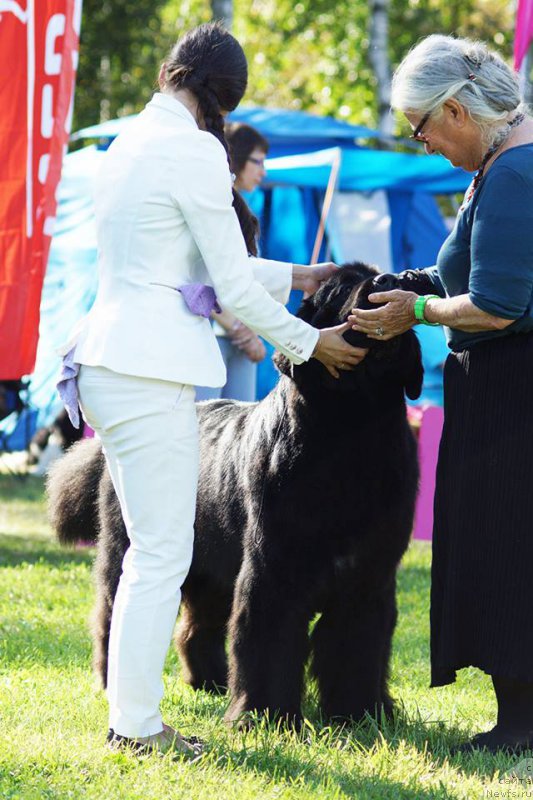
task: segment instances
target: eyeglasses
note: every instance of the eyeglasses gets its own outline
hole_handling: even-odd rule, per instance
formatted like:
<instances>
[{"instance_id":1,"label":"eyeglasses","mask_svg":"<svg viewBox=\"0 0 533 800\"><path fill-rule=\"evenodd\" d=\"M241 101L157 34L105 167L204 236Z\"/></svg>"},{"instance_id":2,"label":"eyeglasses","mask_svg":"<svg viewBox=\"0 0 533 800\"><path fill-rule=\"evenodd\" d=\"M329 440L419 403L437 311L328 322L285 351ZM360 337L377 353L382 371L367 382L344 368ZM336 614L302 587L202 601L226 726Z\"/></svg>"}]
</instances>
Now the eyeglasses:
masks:
<instances>
[{"instance_id":1,"label":"eyeglasses","mask_svg":"<svg viewBox=\"0 0 533 800\"><path fill-rule=\"evenodd\" d=\"M251 156L246 160L255 164L256 165L264 168L265 164L265 160L264 159L256 158Z\"/></svg>"},{"instance_id":2,"label":"eyeglasses","mask_svg":"<svg viewBox=\"0 0 533 800\"><path fill-rule=\"evenodd\" d=\"M423 117L418 125L414 131L409 138L410 138L423 143L426 143L427 141L426 137L422 134L422 130L428 121L431 115L431 111L428 111Z\"/></svg>"}]
</instances>

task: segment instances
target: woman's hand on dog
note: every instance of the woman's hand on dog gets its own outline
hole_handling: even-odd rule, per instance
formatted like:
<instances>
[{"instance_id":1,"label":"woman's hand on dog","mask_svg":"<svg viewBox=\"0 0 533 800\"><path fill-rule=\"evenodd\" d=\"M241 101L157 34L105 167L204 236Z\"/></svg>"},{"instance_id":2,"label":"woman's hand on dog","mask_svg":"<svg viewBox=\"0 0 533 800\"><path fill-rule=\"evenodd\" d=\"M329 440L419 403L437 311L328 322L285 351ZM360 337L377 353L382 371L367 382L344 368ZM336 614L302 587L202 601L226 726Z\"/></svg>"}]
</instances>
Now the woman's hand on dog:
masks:
<instances>
[{"instance_id":1,"label":"woman's hand on dog","mask_svg":"<svg viewBox=\"0 0 533 800\"><path fill-rule=\"evenodd\" d=\"M319 338L317 344L313 353L313 357L320 361L334 378L339 378L340 374L339 370L346 371L354 369L362 360L366 356L368 349L364 348L354 347L348 344L343 337L344 333L352 327L348 322L336 327L323 329L319 330Z\"/></svg>"},{"instance_id":2,"label":"woman's hand on dog","mask_svg":"<svg viewBox=\"0 0 533 800\"><path fill-rule=\"evenodd\" d=\"M368 300L374 303L386 304L374 310L365 310L357 308L352 309L352 314L347 318L353 329L365 333L370 338L382 341L388 340L409 330L416 322L414 307L418 295L413 292L401 290L393 290L385 292L379 292L368 295Z\"/></svg>"},{"instance_id":3,"label":"woman's hand on dog","mask_svg":"<svg viewBox=\"0 0 533 800\"><path fill-rule=\"evenodd\" d=\"M292 288L302 290L306 298L315 293L323 282L332 276L340 267L332 262L325 262L311 266L293 264L292 281Z\"/></svg>"}]
</instances>

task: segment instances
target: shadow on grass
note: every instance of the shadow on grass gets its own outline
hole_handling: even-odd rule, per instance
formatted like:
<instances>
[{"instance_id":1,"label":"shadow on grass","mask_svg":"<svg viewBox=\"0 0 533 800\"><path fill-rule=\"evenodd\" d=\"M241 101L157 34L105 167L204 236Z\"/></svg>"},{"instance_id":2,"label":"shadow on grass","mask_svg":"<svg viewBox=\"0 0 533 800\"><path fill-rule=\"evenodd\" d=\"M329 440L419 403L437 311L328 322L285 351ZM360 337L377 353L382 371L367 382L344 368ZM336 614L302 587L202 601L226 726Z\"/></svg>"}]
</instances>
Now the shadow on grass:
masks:
<instances>
[{"instance_id":1,"label":"shadow on grass","mask_svg":"<svg viewBox=\"0 0 533 800\"><path fill-rule=\"evenodd\" d=\"M370 800L449 800L450 796L445 787L434 787L430 790L406 785L376 776L372 777L352 774L344 770L325 767L322 772L317 767L290 756L260 751L226 751L222 752L214 750L196 764L191 764L189 769L198 771L195 797L201 797L202 773L211 766L224 776L223 786L227 786L228 774L233 776L235 787L235 797L241 797L239 785L244 771L266 777L271 784L272 798L291 786L305 786L306 797L319 799L323 797L326 789L335 797L346 797ZM122 797L129 797L128 787L135 783L136 770L146 771L146 759L115 752L106 759L106 773L111 774L111 765L117 778L125 779ZM31 761L21 767L17 765L15 786L23 788L49 789L54 786L53 777L43 778L43 762ZM68 761L59 760L53 764L53 770L58 770L63 778L60 784L64 785L64 775L72 774L73 785L80 785L79 762L74 765ZM94 765L90 762L83 770L83 783L91 783L93 779L91 775ZM221 789L220 798L229 796ZM246 797L252 796L245 789ZM159 756L147 756L149 760ZM136 791L134 797L140 796Z\"/></svg>"},{"instance_id":2,"label":"shadow on grass","mask_svg":"<svg viewBox=\"0 0 533 800\"><path fill-rule=\"evenodd\" d=\"M13 566L18 566L22 564L32 564L43 563L56 568L68 567L81 564L91 565L94 559L94 548L73 549L61 547L51 539L24 537L25 536L0 534L0 567Z\"/></svg>"},{"instance_id":3,"label":"shadow on grass","mask_svg":"<svg viewBox=\"0 0 533 800\"><path fill-rule=\"evenodd\" d=\"M362 774L361 759L374 758L377 754L371 750L379 740L377 728L371 721L347 726L321 726L312 722L310 728L304 727L299 733L281 728L273 722L260 717L249 730L240 733L228 727L226 736L210 748L207 740L209 761L225 772L230 771L262 774L268 779L306 787L309 797L323 797L327 788L336 797L337 793L366 800L444 800L450 797L448 787L435 785L427 788L407 778L405 782L387 778L380 774ZM212 723L213 717L222 716L227 704L226 695L198 692L192 698L193 716ZM383 761L378 754L376 761L376 772L382 772Z\"/></svg>"},{"instance_id":4,"label":"shadow on grass","mask_svg":"<svg viewBox=\"0 0 533 800\"><path fill-rule=\"evenodd\" d=\"M311 738L334 750L347 748L353 752L361 751L368 758L375 756L375 746L386 746L392 753L407 747L417 751L417 759L424 758L432 767L445 768L446 762L454 769L466 775L476 776L483 781L492 780L497 769L501 774L514 767L527 756L517 755L478 753L451 755L450 749L466 739L464 730L440 721L415 720L398 710L392 720L383 720L379 723L370 717L361 722L329 726L313 714L313 709L309 708L314 733ZM260 718L251 730L240 734L228 729L228 741L225 747L214 747L222 761L231 761L244 768L276 774L288 779L302 779L309 785L317 788L328 780L347 793L359 791L364 798L449 798L448 789L443 788L441 793L434 785L430 790L414 785L408 786L376 776L366 776L356 773L357 767L350 771L333 767L328 759L327 771L303 756L299 758L287 753L287 747L295 737L301 743L307 732L296 734L292 732L281 733L274 723ZM215 716L222 717L228 702L227 695L199 692L191 695L189 710L195 718L211 722ZM239 740L245 745L239 750Z\"/></svg>"},{"instance_id":5,"label":"shadow on grass","mask_svg":"<svg viewBox=\"0 0 533 800\"><path fill-rule=\"evenodd\" d=\"M351 770L331 764L330 759L322 766L310 758L297 757L287 753L281 746L265 747L258 745L238 751L218 755L217 764L221 767L229 766L238 771L247 770L256 774L264 774L267 778L277 781L282 780L290 784L304 784L310 797L321 798L326 789L344 793L343 796L363 798L367 800L433 800L449 799L446 787L425 789L413 783L409 786L377 775L368 776L360 773L355 765Z\"/></svg>"},{"instance_id":6,"label":"shadow on grass","mask_svg":"<svg viewBox=\"0 0 533 800\"><path fill-rule=\"evenodd\" d=\"M223 778L226 787L229 774L234 777L236 787L244 774L263 776L272 788L281 784L303 789L309 798L320 798L326 795L359 798L366 800L450 800L450 786L434 782L431 786L423 785L424 776L434 772L436 764L443 764L447 756L445 740L453 736L453 731L428 733L427 725L396 720L390 731L383 730L381 737L372 721L340 728L316 727L305 742L306 734L281 733L274 723L259 721L256 727L244 733L221 730L217 721L213 727L214 718L221 718L226 704L226 697L199 692L192 695L189 710L200 723L203 718L213 733L213 742L206 736L207 751L205 759L189 768L197 770L200 781L203 770L209 775L209 768L217 770ZM504 771L517 764L516 760L488 757L466 760L450 759L451 767L465 774L476 773L480 780L493 777L494 770ZM383 773L386 762L393 763L395 750L399 749L401 739L418 750L416 777L405 773L405 781L387 777ZM109 754L106 770L113 764L122 772L136 771L138 761L124 754ZM385 740L393 754L384 759L372 748ZM420 774L420 756L427 757L427 772ZM88 781L95 764L91 762L85 771ZM362 766L367 758L374 761L370 768ZM34 772L42 772L43 763L37 763ZM68 762L64 766L67 770L73 766ZM438 752L438 742L444 752ZM61 767L60 761L53 769ZM139 769L145 768L141 761Z\"/></svg>"},{"instance_id":7,"label":"shadow on grass","mask_svg":"<svg viewBox=\"0 0 533 800\"><path fill-rule=\"evenodd\" d=\"M61 667L67 669L71 667L86 667L90 671L91 647L90 636L87 628L83 629L80 625L48 625L39 620L22 620L19 622L2 625L2 640L0 644L0 657L3 668L18 668L22 666L44 666Z\"/></svg>"},{"instance_id":8,"label":"shadow on grass","mask_svg":"<svg viewBox=\"0 0 533 800\"><path fill-rule=\"evenodd\" d=\"M447 786L424 787L409 779L404 782L387 778L380 774L363 774L361 759L372 758L372 753L368 752L376 741L367 724L342 728L316 725L313 730L306 727L299 733L287 730L264 718L256 718L256 724L246 731L239 732L230 727L220 729L220 721L227 706L227 696L223 693L191 692L190 699L180 696L180 705L186 704L188 720L197 720L200 728L202 721L213 731L213 738L206 736L206 757L197 766L212 766L226 776L233 773L237 783L244 772L265 777L270 782L304 788L307 797L324 797L327 789L333 797L355 797L368 800L449 800L450 795ZM365 729L366 742L349 735L354 728ZM197 734L198 729L182 730L185 735ZM171 703L172 690L166 692L166 704ZM376 763L376 772L382 769L383 763Z\"/></svg>"},{"instance_id":9,"label":"shadow on grass","mask_svg":"<svg viewBox=\"0 0 533 800\"><path fill-rule=\"evenodd\" d=\"M463 729L447 724L441 720L417 720L406 715L400 707L391 720L383 720L379 726L377 721L370 718L363 723L351 726L352 733L363 746L369 747L380 738L385 741L390 749L396 750L404 743L414 747L421 755L425 755L439 767L443 767L446 761L453 767L469 775L475 774L485 778L492 778L497 769L501 774L519 763L526 756L518 755L509 755L504 753L494 754L479 751L466 754L452 755L451 749L467 740L468 736Z\"/></svg>"}]
</instances>

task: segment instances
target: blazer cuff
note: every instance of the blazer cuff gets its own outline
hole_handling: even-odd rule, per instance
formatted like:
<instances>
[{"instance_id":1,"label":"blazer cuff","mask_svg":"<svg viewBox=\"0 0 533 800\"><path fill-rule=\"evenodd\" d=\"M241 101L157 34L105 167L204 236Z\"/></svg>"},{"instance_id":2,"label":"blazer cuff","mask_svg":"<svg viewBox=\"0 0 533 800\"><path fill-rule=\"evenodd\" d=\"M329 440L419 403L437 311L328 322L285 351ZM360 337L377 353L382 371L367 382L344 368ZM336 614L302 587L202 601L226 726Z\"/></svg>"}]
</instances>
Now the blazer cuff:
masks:
<instances>
[{"instance_id":1,"label":"blazer cuff","mask_svg":"<svg viewBox=\"0 0 533 800\"><path fill-rule=\"evenodd\" d=\"M319 330L301 320L297 321L302 323L301 332L299 329L296 341L290 340L285 343L284 346L277 345L276 348L285 355L292 362L297 365L307 361L311 358L319 338Z\"/></svg>"}]
</instances>

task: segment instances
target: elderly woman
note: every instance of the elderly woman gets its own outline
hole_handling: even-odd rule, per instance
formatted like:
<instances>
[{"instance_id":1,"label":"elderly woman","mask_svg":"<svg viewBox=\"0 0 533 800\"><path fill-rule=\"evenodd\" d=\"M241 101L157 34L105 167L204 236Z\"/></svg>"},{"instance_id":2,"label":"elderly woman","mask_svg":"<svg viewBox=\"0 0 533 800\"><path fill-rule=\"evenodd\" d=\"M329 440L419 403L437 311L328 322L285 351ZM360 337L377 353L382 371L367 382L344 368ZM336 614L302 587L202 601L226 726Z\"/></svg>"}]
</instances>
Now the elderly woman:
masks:
<instances>
[{"instance_id":1,"label":"elderly woman","mask_svg":"<svg viewBox=\"0 0 533 800\"><path fill-rule=\"evenodd\" d=\"M393 78L392 104L405 115L427 154L441 153L453 164L476 173L459 213L453 230L441 248L435 266L399 276L402 290L373 294L372 301L385 305L370 311L353 310L354 327L373 338L390 339L416 324L444 324L450 349L444 372L445 420L437 473L431 595L431 641L432 687L453 683L458 669L474 665L491 675L498 704L497 724L491 731L477 735L459 749L522 749L533 743L533 582L531 578L533 544L533 121L522 108L516 76L498 56L479 43L434 34L417 45L404 59Z\"/></svg>"}]
</instances>

